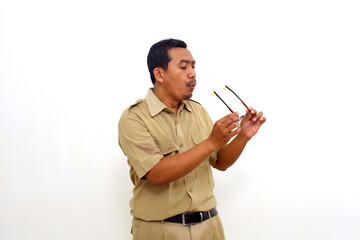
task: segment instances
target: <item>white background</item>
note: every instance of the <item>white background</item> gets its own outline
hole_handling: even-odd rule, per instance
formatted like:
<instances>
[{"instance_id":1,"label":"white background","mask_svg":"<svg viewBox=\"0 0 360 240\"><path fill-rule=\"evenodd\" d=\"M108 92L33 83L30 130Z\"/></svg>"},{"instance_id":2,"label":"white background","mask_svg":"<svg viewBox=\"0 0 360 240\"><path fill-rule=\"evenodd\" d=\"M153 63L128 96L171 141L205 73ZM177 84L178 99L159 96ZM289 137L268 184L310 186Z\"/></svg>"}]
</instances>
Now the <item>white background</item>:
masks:
<instances>
[{"instance_id":1,"label":"white background","mask_svg":"<svg viewBox=\"0 0 360 240\"><path fill-rule=\"evenodd\" d=\"M131 238L129 204L132 189L126 160L117 144L117 122L123 110L138 99L144 97L151 84L146 64L147 52L151 45L159 40L170 37L184 39L197 62L197 86L193 98L206 107L214 121L229 113L220 101L210 94L214 90L227 94L220 89L226 84L235 90L248 104L264 112L268 120L257 136L252 139L238 162L225 172L214 171L218 207L228 239L262 240L267 239L290 240L360 239L359 144L359 88L356 84L360 78L360 9L357 1L279 1L110 1L86 1L82 0L42 1L0 0L0 238L5 240L42 239L110 240Z\"/></svg>"}]
</instances>

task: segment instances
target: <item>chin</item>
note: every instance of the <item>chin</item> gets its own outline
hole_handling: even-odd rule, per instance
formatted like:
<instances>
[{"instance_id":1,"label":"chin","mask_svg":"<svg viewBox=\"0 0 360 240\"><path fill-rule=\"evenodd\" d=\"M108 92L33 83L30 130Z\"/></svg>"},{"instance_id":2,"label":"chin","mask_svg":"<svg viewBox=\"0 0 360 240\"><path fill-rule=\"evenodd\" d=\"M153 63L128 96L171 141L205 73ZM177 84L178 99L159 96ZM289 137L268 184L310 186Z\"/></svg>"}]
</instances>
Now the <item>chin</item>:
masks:
<instances>
[{"instance_id":1,"label":"chin","mask_svg":"<svg viewBox=\"0 0 360 240\"><path fill-rule=\"evenodd\" d=\"M192 96L192 94L187 94L189 95L184 95L183 100L187 100L191 98Z\"/></svg>"}]
</instances>

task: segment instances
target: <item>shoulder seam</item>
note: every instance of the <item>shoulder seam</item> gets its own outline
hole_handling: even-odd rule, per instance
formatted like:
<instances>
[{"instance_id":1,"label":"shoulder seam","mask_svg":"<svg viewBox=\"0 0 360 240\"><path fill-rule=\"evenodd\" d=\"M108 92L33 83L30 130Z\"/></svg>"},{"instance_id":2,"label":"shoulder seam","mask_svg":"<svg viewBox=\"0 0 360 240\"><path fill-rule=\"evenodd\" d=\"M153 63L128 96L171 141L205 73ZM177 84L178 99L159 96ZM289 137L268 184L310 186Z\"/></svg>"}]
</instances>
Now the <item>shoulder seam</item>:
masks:
<instances>
[{"instance_id":1,"label":"shoulder seam","mask_svg":"<svg viewBox=\"0 0 360 240\"><path fill-rule=\"evenodd\" d=\"M143 101L145 100L143 99L138 99L136 102L128 107L129 110L132 108L136 106Z\"/></svg>"}]
</instances>

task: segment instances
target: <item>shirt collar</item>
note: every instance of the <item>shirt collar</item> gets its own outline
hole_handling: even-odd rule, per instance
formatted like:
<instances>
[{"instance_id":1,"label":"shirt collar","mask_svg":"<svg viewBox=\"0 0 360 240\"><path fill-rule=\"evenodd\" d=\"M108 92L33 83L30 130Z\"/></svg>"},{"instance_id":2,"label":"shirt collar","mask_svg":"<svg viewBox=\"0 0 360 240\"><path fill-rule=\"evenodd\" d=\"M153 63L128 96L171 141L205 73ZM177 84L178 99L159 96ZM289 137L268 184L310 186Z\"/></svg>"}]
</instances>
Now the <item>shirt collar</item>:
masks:
<instances>
[{"instance_id":1,"label":"shirt collar","mask_svg":"<svg viewBox=\"0 0 360 240\"><path fill-rule=\"evenodd\" d=\"M192 112L192 110L191 106L189 102L189 100L184 100L183 102L185 106L185 110L186 109L190 112Z\"/></svg>"},{"instance_id":2,"label":"shirt collar","mask_svg":"<svg viewBox=\"0 0 360 240\"><path fill-rule=\"evenodd\" d=\"M158 114L165 109L167 109L167 106L157 97L153 91L153 88L150 88L145 98L147 104L151 115L153 117ZM190 112L192 112L192 109L187 99L180 104L179 108L180 112L183 107L180 105L184 105L184 108L188 110Z\"/></svg>"}]
</instances>

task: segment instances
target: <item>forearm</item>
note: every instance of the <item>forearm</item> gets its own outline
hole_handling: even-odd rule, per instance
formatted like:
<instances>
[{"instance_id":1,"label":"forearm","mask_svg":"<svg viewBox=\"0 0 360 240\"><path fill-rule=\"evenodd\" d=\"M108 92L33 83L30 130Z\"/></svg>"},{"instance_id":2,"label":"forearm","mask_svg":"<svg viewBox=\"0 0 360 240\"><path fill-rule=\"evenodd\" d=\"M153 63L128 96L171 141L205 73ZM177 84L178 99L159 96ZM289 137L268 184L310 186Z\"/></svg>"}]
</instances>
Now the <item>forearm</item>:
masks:
<instances>
[{"instance_id":1,"label":"forearm","mask_svg":"<svg viewBox=\"0 0 360 240\"><path fill-rule=\"evenodd\" d=\"M218 120L214 125L212 132L207 139L196 146L183 153L165 157L148 172L145 176L147 180L156 185L160 186L176 180L184 176L193 170L213 152L223 146L233 137L240 133L239 122L238 112L227 115L223 118ZM238 135L229 145L229 152L241 150L237 155L229 158L230 153L225 152L220 154L220 158L229 159L236 158L233 160L223 160L219 161L219 169L226 168L235 162L237 158L246 144ZM238 144L235 139L239 140Z\"/></svg>"},{"instance_id":2,"label":"forearm","mask_svg":"<svg viewBox=\"0 0 360 240\"><path fill-rule=\"evenodd\" d=\"M217 154L218 159L214 167L219 170L224 171L229 167L234 164L243 151L247 143L250 139L241 133L240 132L229 144L225 145L219 150L218 155Z\"/></svg>"},{"instance_id":3,"label":"forearm","mask_svg":"<svg viewBox=\"0 0 360 240\"><path fill-rule=\"evenodd\" d=\"M190 172L194 169L212 153L212 152L216 150L216 146L215 146L207 139L194 147L185 152L178 154L165 157L154 167L145 175L146 179L152 183L159 186L167 184L180 178L184 176Z\"/></svg>"}]
</instances>

